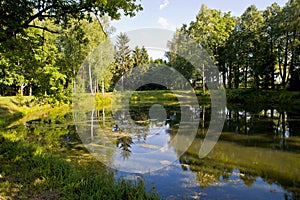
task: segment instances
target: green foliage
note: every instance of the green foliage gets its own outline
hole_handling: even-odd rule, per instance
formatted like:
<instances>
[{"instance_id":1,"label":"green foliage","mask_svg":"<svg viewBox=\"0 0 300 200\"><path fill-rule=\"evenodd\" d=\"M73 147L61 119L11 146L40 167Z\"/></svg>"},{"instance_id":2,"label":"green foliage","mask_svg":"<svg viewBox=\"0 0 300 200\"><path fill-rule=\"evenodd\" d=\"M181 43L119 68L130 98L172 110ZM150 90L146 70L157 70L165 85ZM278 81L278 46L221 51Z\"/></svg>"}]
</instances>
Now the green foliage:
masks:
<instances>
[{"instance_id":1,"label":"green foliage","mask_svg":"<svg viewBox=\"0 0 300 200\"><path fill-rule=\"evenodd\" d=\"M1 95L15 95L19 93L22 95L35 95L41 101L56 104L59 102L68 102L74 85L74 79L84 59L91 51L107 38L108 34L113 30L109 27L108 19L119 19L121 15L120 13L121 9L125 15L134 16L136 12L142 10L141 5L134 0L126 0L118 3L110 1L109 2L101 0L84 2L70 1L38 1L26 0L21 2L13 0L11 1L3 1L0 6L0 64L1 68L0 73L0 91ZM110 79L112 78L110 73L101 74L102 80L106 88L109 88ZM98 76L94 79L99 79L99 73L93 73Z\"/></svg>"},{"instance_id":2,"label":"green foliage","mask_svg":"<svg viewBox=\"0 0 300 200\"><path fill-rule=\"evenodd\" d=\"M113 85L111 86L115 87L114 86L117 82L132 66L131 51L128 44L129 42L130 41L128 36L124 33L120 33L117 37L117 40L115 48L116 48L115 58L115 62L113 66L113 79L112 81Z\"/></svg>"},{"instance_id":3,"label":"green foliage","mask_svg":"<svg viewBox=\"0 0 300 200\"><path fill-rule=\"evenodd\" d=\"M103 33L101 25L97 22L90 23L87 21L83 20L79 22L74 22L72 26L64 29L60 26L55 25L49 21L39 22L35 24L43 24L54 29L61 30L62 34L58 35L29 28L27 32L28 36L17 38L11 40L15 46L16 50L3 49L3 53L0 54L4 58L0 63L3 69L0 72L0 85L2 88L2 95L6 95L8 87L13 88L17 86L21 95L27 95L32 92L41 103L50 103L55 105L61 102L65 103L70 102L70 97L72 93L74 83L74 79L84 59L90 51L100 44L107 36ZM29 39L32 43L27 44Z\"/></svg>"},{"instance_id":4,"label":"green foliage","mask_svg":"<svg viewBox=\"0 0 300 200\"><path fill-rule=\"evenodd\" d=\"M212 67L211 59L220 71L212 74L219 79L221 73L224 88L239 88L274 89L278 87L299 90L299 44L299 0L290 0L283 8L275 3L271 5L263 11L258 10L254 5L249 6L240 17L234 17L228 12L222 12L202 5L194 21L178 29L173 39L168 45L171 51L166 53L170 62L156 60L150 63L148 53L144 47L136 47L132 52L129 48L129 39L127 35L122 33L118 36L115 53L108 42L104 44L112 30L109 24L108 18L120 19L120 9L127 15L132 16L143 8L134 0L126 0L118 2L101 0L80 2L74 1L38 1L26 0L21 2L14 0L2 2L0 6L0 36L0 92L1 96L14 95L34 95L42 103L49 103L53 105L70 102L72 91L85 91L89 84L91 93L111 91L124 74L130 75L135 67L139 67L139 72L142 76L146 71L161 64L171 66L183 75L194 86L201 84L205 93L205 84L209 79ZM81 64L92 72L88 80L77 76ZM199 43L206 51L197 50ZM141 81L137 76L133 81Z\"/></svg>"},{"instance_id":5,"label":"green foliage","mask_svg":"<svg viewBox=\"0 0 300 200\"><path fill-rule=\"evenodd\" d=\"M142 65L146 65L149 64L149 56L147 52L147 51L144 46L140 49L137 45L133 51L133 53L132 57L134 65L132 66L137 67L137 66L141 67Z\"/></svg>"},{"instance_id":6,"label":"green foliage","mask_svg":"<svg viewBox=\"0 0 300 200\"><path fill-rule=\"evenodd\" d=\"M223 86L229 88L249 87L259 89L275 89L276 83L287 89L292 83L291 89L296 90L300 90L295 85L300 79L297 73L299 66L299 26L295 25L299 23L299 1L291 0L282 8L276 2L263 11L258 10L254 5L249 6L241 16L237 18L232 16L228 13L212 9L202 5L196 19L188 25L183 25L177 30L172 42L169 45L171 50L168 54L170 62L169 64L174 67L189 80L200 80L204 81L201 73L199 74L194 70L197 63L201 62L190 63L185 59L179 56L186 52L186 55L194 55L191 57L199 57L199 54L192 51L189 47L190 38L196 40L208 53L210 57L218 67L223 79ZM207 69L210 65L202 61ZM188 35L188 37L182 39L182 35Z\"/></svg>"},{"instance_id":7,"label":"green foliage","mask_svg":"<svg viewBox=\"0 0 300 200\"><path fill-rule=\"evenodd\" d=\"M136 46L133 51L130 49L128 44L130 41L128 36L124 33L120 33L117 37L117 40L115 48L116 50L115 55L115 61L111 67L110 69L112 73L111 88L109 89L113 90L117 82L121 80L121 78L125 76L129 77L134 69L135 67L135 72L141 75L142 76L150 67L149 62L150 64L149 56L144 46L140 48L140 47ZM127 86L132 85L133 81L136 82L140 81L141 77L136 75L135 75L134 79L128 80L130 79L126 79ZM126 85L123 86L126 88Z\"/></svg>"},{"instance_id":8,"label":"green foliage","mask_svg":"<svg viewBox=\"0 0 300 200\"><path fill-rule=\"evenodd\" d=\"M91 15L93 14L101 17L106 15L114 19L119 19L121 15L120 10L123 10L123 13L128 16L134 16L136 12L142 10L141 4L136 4L136 0L112 1L99 0L91 1L77 1L69 0L65 1L49 0L40 0L42 1L28 0L21 1L15 0L3 0L0 5L0 43L5 42L16 36L18 34L22 34L29 27L45 30L51 32L56 32L56 31L47 26L42 26L32 23L38 20L41 21L49 20L56 24L63 24L66 28L73 19L78 20L85 18L91 21L92 19Z\"/></svg>"},{"instance_id":9,"label":"green foliage","mask_svg":"<svg viewBox=\"0 0 300 200\"><path fill-rule=\"evenodd\" d=\"M225 63L224 52L224 47L233 31L235 23L234 22L234 18L228 13L223 13L219 11L208 8L203 4L194 22L193 20L188 26L184 25L179 29L177 30L173 40L169 44L170 51L168 55L170 62L169 64L182 74L187 80L191 81L194 86L200 81L204 92L205 90L205 82L210 80L210 77L215 76L219 76L217 71L212 64L211 59L215 63L224 74L224 67ZM199 44L204 48L203 50L199 48Z\"/></svg>"}]
</instances>

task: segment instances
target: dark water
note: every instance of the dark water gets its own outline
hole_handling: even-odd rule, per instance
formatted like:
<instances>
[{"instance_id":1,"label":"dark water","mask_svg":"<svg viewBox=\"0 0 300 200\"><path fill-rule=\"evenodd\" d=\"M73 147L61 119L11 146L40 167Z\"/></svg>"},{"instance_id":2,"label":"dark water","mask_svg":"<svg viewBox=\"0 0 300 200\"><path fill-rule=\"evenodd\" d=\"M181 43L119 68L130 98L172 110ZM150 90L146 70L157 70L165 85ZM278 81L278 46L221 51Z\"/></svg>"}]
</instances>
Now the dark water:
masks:
<instances>
[{"instance_id":1,"label":"dark water","mask_svg":"<svg viewBox=\"0 0 300 200\"><path fill-rule=\"evenodd\" d=\"M45 120L37 122L33 121L27 122L28 130L35 131L60 132L61 136L60 142L62 146L70 148L80 140L88 144L90 152L99 154L99 148L104 155L99 155L103 162L123 162L134 161L135 154L158 152L153 156L158 159L162 156L158 150L164 147L168 147L168 153L170 157L160 160L161 166L159 170L153 170L142 174L116 171L116 177L122 177L129 179L143 178L149 190L153 187L162 198L169 199L300 199L300 111L296 108L288 109L271 106L263 108L259 108L255 106L229 105L224 111L226 119L221 136L211 152L205 158L199 158L199 150L204 141L211 119L211 108L209 104L203 105L196 109L189 105L189 116L199 122L197 133L190 146L183 152L175 144L170 142L176 135L180 126L182 114L179 105L168 102L162 106L166 112L154 119L155 113L150 115L153 104L143 105L131 105L128 117L120 107L113 115L111 108L107 107L95 109L88 112L74 112L76 127L72 122L73 114L68 114L64 118L50 121ZM171 163L168 158L175 158ZM133 121L126 120L129 116ZM77 137L80 132L82 137Z\"/></svg>"}]
</instances>

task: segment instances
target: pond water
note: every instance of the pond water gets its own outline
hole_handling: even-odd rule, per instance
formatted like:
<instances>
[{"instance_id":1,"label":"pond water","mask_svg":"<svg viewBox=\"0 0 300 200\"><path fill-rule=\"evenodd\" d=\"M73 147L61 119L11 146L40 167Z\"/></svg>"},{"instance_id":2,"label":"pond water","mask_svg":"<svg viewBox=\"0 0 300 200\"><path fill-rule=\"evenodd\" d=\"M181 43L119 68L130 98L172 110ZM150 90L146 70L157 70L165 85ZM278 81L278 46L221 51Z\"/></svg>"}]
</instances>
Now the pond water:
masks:
<instances>
[{"instance_id":1,"label":"pond water","mask_svg":"<svg viewBox=\"0 0 300 200\"><path fill-rule=\"evenodd\" d=\"M121 177L132 180L143 178L148 190L155 189L162 198L169 199L300 199L300 111L296 109L284 109L274 106L259 108L254 106L230 105L221 113L227 115L221 136L211 152L204 158L199 158L199 150L203 144L210 123L211 113L211 104L202 105L196 109L191 105L186 105L189 111L189 116L198 123L195 137L184 144L190 144L183 150L176 142L172 142L180 130L182 115L180 107L174 102L166 102L159 105L154 103L140 104L130 104L129 113L123 112L123 108L118 108L118 112L113 112L110 107L102 107L88 111L74 111L75 125L69 124L73 117L72 113L67 114L62 123L47 120L41 121L38 127L34 121L27 122L28 129L35 130L42 128L45 132L45 124L51 128L52 132L64 130L65 134L61 135L61 143L71 147L81 140L92 154L108 166L113 167L116 172L116 178ZM144 169L143 173L131 173L130 169ZM185 131L192 130L188 126Z\"/></svg>"}]
</instances>

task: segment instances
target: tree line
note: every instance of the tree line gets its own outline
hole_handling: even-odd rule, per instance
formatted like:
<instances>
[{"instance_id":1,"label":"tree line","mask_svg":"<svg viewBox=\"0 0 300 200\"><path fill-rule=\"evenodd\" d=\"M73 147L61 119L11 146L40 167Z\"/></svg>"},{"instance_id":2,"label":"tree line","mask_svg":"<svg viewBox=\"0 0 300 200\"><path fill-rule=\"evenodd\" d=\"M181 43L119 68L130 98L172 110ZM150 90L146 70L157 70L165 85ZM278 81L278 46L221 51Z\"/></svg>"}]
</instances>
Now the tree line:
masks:
<instances>
[{"instance_id":1,"label":"tree line","mask_svg":"<svg viewBox=\"0 0 300 200\"><path fill-rule=\"evenodd\" d=\"M167 61L157 60L151 60L145 48L140 46L131 51L128 46L129 40L127 35L122 33L118 35L115 47L112 51L114 56L106 71L100 71L94 74L92 85L92 93L112 91L116 83L124 74L130 72L135 66L142 66L141 71L147 71L148 67L164 64L173 67L194 84L199 81L204 83L207 69L200 74L191 63L179 56L182 52L187 53L191 58L200 56L191 49L186 49L186 42L180 37L183 33L198 43L203 47L219 70L218 81L222 83L225 88L249 88L264 89L287 88L294 90L299 90L300 80L299 55L300 48L299 41L299 0L290 0L281 8L276 2L260 12L253 4L239 17L232 16L230 12L222 12L202 5L196 19L188 24L184 24L177 30L169 44L170 51L166 53ZM75 83L75 78L81 65L86 65L91 68L99 66L97 59L90 59L99 56L100 49L96 47L108 39L113 30L109 23L109 19L119 19L121 9L125 15L133 16L143 8L133 0L125 0L115 4L110 1L61 1L57 0L23 1L11 0L2 2L0 6L0 67L0 92L1 96L10 95L31 95L56 101L66 101L71 96ZM209 67L203 61L203 68ZM146 85L144 89L153 88ZM101 56L101 62L106 62Z\"/></svg>"},{"instance_id":2,"label":"tree line","mask_svg":"<svg viewBox=\"0 0 300 200\"><path fill-rule=\"evenodd\" d=\"M127 16L133 17L137 12L142 10L142 6L134 0L114 1L106 1L102 0L88 1L34 0L3 0L0 5L0 95L33 95L45 99L53 99L53 101L66 101L72 92L75 77L81 65L92 50L109 37L113 30L109 24L109 20L116 19L120 19L122 13Z\"/></svg>"},{"instance_id":3,"label":"tree line","mask_svg":"<svg viewBox=\"0 0 300 200\"><path fill-rule=\"evenodd\" d=\"M249 6L240 17L231 16L231 12L223 12L214 9L210 9L203 4L195 20L188 25L184 24L177 30L173 40L169 43L170 51L168 55L171 65L183 74L187 79L200 80L204 77L195 71L189 62L177 55L187 46L183 45L181 35L185 35L201 44L218 68L221 74L219 78L222 82L225 88L248 88L265 89L286 88L294 90L300 90L300 72L299 57L300 47L299 39L300 9L298 0L289 0L284 7L280 7L276 2L260 12L254 5ZM192 52L189 53L193 56L199 56Z\"/></svg>"}]
</instances>

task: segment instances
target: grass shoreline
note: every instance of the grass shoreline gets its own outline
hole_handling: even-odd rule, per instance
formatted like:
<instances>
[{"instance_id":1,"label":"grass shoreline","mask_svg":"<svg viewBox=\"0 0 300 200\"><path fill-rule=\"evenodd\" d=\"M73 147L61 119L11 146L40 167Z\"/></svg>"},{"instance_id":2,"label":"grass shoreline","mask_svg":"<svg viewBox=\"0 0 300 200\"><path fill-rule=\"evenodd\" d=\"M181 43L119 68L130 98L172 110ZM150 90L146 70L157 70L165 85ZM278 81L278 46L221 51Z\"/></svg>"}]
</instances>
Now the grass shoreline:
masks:
<instances>
[{"instance_id":1,"label":"grass shoreline","mask_svg":"<svg viewBox=\"0 0 300 200\"><path fill-rule=\"evenodd\" d=\"M261 104L282 105L287 105L285 104L294 105L300 105L300 91L275 90L266 90L244 89L228 89L227 88L226 93L227 102L232 103L238 103L257 104Z\"/></svg>"}]
</instances>

